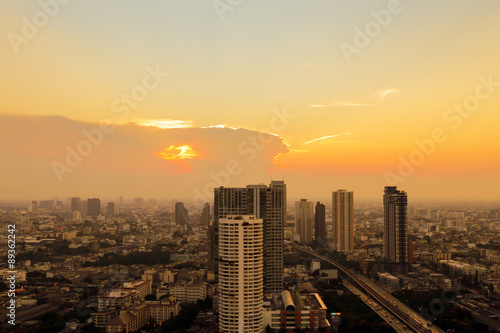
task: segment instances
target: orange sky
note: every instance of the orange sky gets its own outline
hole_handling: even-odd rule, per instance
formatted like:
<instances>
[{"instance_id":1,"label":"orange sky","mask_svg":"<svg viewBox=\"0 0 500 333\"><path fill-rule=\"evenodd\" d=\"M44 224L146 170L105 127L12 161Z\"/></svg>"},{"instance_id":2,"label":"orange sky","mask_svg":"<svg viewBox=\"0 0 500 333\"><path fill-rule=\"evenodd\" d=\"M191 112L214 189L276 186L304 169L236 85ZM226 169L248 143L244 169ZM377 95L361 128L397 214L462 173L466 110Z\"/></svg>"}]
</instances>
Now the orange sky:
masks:
<instances>
[{"instance_id":1,"label":"orange sky","mask_svg":"<svg viewBox=\"0 0 500 333\"><path fill-rule=\"evenodd\" d=\"M500 200L500 142L497 129L500 122L500 47L497 34L500 3L445 0L431 4L401 0L399 11L391 13L389 21L369 37L358 34L379 23L376 18L388 11L388 2L379 0L363 4L321 0L314 3L258 0L243 4L222 15L209 3L168 1L144 4L131 1L73 2L50 9L52 16L37 2L23 0L0 3L0 29L4 36L0 61L3 81L1 115L0 151L5 159L0 185L10 190L2 193L0 199L26 199L78 195L116 197L120 195L192 199L196 190L214 182L210 175L224 173L233 160L239 164L227 185L238 186L284 178L289 185L289 197L329 198L331 190L345 188L356 191L358 198L379 199L384 185L397 184L418 200L451 199ZM75 148L85 138L81 129L92 130L104 118L115 124L116 130L103 134L103 144L93 145L91 153L61 181L53 164L63 162L68 146ZM346 56L344 46L356 47L356 52ZM101 182L112 178L105 189ZM45 15L46 22L34 22Z\"/></svg>"}]
</instances>

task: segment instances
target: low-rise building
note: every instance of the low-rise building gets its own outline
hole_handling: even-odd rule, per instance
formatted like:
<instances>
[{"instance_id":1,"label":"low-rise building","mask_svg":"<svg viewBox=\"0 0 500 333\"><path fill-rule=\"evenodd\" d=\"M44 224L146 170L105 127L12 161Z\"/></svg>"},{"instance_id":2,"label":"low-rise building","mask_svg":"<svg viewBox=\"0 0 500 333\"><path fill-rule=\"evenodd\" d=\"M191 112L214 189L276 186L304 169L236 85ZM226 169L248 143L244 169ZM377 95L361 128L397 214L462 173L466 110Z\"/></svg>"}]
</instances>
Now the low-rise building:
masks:
<instances>
[{"instance_id":1,"label":"low-rise building","mask_svg":"<svg viewBox=\"0 0 500 333\"><path fill-rule=\"evenodd\" d=\"M207 283L198 281L197 282L182 284L176 284L170 288L170 294L175 297L181 302L187 302L194 303L198 300L205 300L207 295L206 291L207 287Z\"/></svg>"},{"instance_id":2,"label":"low-rise building","mask_svg":"<svg viewBox=\"0 0 500 333\"><path fill-rule=\"evenodd\" d=\"M264 302L264 327L269 326L272 330L287 329L301 329L308 328L312 330L330 326L326 316L327 308L317 293L308 294L304 295L300 295L298 291L293 294L286 290L279 295L274 296L273 298Z\"/></svg>"},{"instance_id":3,"label":"low-rise building","mask_svg":"<svg viewBox=\"0 0 500 333\"><path fill-rule=\"evenodd\" d=\"M128 302L132 302L137 295L136 291L125 291L121 289L113 290L102 295L98 296L98 310L99 312L111 307L119 307Z\"/></svg>"}]
</instances>

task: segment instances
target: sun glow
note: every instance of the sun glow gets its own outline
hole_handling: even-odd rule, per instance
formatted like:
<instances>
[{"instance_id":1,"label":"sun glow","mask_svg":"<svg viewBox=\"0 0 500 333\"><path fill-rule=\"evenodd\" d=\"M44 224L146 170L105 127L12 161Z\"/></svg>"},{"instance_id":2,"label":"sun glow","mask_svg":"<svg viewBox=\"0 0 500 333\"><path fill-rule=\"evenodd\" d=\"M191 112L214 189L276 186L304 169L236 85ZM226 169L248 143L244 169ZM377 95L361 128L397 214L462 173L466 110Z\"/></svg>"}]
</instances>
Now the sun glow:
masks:
<instances>
[{"instance_id":1,"label":"sun glow","mask_svg":"<svg viewBox=\"0 0 500 333\"><path fill-rule=\"evenodd\" d=\"M157 154L158 157L167 160L178 160L193 159L197 157L198 153L191 148L191 147L187 145L183 145L181 146L171 146L158 153Z\"/></svg>"},{"instance_id":2,"label":"sun glow","mask_svg":"<svg viewBox=\"0 0 500 333\"><path fill-rule=\"evenodd\" d=\"M180 120L162 119L158 119L156 120L138 120L137 123L140 126L155 127L163 129L184 128L188 128L192 127L193 123L192 121Z\"/></svg>"}]
</instances>

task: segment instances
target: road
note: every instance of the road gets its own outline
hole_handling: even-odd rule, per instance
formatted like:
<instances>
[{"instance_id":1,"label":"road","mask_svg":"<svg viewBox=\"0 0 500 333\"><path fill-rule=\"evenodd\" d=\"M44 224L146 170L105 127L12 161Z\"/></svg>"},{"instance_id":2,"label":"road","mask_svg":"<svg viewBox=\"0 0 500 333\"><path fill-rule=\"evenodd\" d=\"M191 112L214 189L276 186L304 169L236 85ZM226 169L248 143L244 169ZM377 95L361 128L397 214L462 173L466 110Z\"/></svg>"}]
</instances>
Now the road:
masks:
<instances>
[{"instance_id":1,"label":"road","mask_svg":"<svg viewBox=\"0 0 500 333\"><path fill-rule=\"evenodd\" d=\"M369 307L377 314L394 329L397 333L402 333L413 332L407 326L399 322L400 321L389 313L374 300L354 286L354 285L344 280L343 285L354 294L357 296Z\"/></svg>"},{"instance_id":2,"label":"road","mask_svg":"<svg viewBox=\"0 0 500 333\"><path fill-rule=\"evenodd\" d=\"M445 332L433 325L425 319L383 290L372 281L354 272L337 262L325 256L316 253L307 248L291 244L290 244L293 248L328 262L335 266L352 280L360 288L371 297L377 301L387 312L391 314L409 327L412 331L420 333L443 333Z\"/></svg>"}]
</instances>

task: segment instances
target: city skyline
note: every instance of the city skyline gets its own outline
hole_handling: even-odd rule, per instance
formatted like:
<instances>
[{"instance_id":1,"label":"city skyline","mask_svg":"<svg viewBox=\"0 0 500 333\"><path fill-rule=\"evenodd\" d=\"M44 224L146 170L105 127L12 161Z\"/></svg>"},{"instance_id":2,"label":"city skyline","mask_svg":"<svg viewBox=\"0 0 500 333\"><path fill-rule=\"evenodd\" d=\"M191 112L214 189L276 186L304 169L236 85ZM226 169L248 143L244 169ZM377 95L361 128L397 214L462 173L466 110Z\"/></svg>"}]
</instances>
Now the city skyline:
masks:
<instances>
[{"instance_id":1,"label":"city skyline","mask_svg":"<svg viewBox=\"0 0 500 333\"><path fill-rule=\"evenodd\" d=\"M0 267L0 331L117 333L150 332L264 333L271 332L353 332L486 333L500 330L500 104L500 45L498 41L500 1L441 0L436 2L405 0L344 1L336 0L210 0L206 1L62 0L13 0L0 2L0 68L3 85L0 112L0 216L5 236L0 238L5 260Z\"/></svg>"},{"instance_id":2,"label":"city skyline","mask_svg":"<svg viewBox=\"0 0 500 333\"><path fill-rule=\"evenodd\" d=\"M0 185L10 190L0 193L0 200L25 200L50 196L110 197L119 194L129 197L139 192L143 196L205 202L215 187L283 180L291 187L290 199L325 200L316 193L326 193L332 188L351 188L360 200L377 200L381 186L403 185L415 200L499 200L500 157L496 125L499 119L500 46L491 43L496 37L496 17L500 4L444 0L429 10L427 4L403 1L393 8L384 1L356 4L322 0L313 4L279 1L271 5L261 0L242 4L222 13L210 3L182 3L170 1L145 5L127 1L102 3L94 2L63 4L48 9L37 2L21 1L2 3L0 31L4 33L4 53L0 56L6 89L0 114L0 151L5 159ZM436 184L437 191L430 193L425 189ZM454 191L458 183L464 191ZM47 22L33 21L45 17Z\"/></svg>"}]
</instances>

